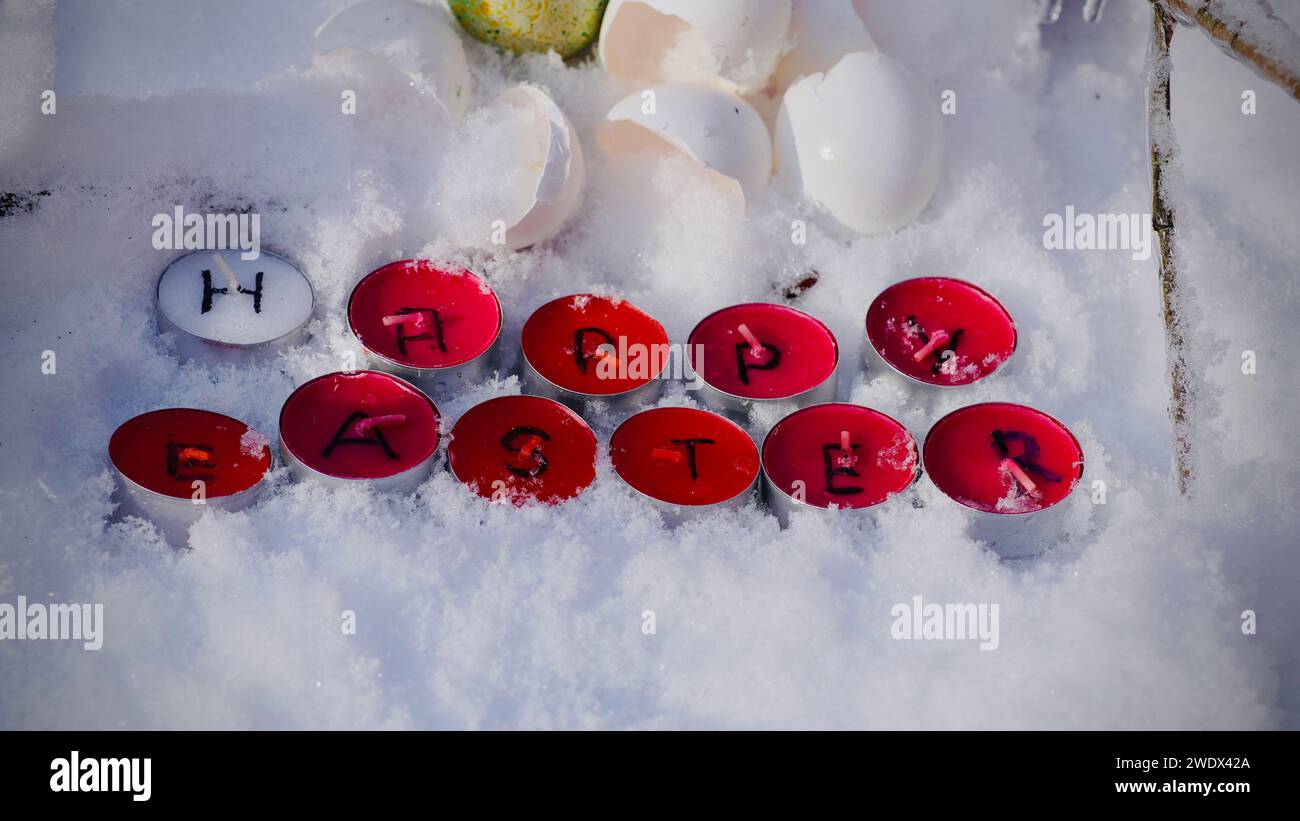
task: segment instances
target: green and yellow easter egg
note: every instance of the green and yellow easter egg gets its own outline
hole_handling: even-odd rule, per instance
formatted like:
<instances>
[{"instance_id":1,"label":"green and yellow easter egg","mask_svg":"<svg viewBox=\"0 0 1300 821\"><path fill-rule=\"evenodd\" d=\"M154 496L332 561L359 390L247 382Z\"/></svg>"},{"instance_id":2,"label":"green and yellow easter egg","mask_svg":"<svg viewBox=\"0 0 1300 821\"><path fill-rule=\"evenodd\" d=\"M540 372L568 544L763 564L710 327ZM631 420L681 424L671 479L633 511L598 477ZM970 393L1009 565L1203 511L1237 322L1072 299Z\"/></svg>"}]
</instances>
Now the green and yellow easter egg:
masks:
<instances>
[{"instance_id":1,"label":"green and yellow easter egg","mask_svg":"<svg viewBox=\"0 0 1300 821\"><path fill-rule=\"evenodd\" d=\"M450 8L463 27L475 38L516 52L545 52L553 49L565 58L582 50L597 37L607 0L449 0Z\"/></svg>"}]
</instances>

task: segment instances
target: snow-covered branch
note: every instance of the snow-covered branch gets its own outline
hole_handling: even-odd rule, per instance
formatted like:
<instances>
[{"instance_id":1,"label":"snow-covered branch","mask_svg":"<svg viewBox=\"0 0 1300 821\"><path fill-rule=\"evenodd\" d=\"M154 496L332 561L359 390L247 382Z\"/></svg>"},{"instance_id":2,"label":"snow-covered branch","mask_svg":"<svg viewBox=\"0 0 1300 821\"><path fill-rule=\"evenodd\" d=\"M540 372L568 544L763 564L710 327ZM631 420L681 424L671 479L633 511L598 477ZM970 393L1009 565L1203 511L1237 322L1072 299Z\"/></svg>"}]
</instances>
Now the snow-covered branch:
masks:
<instances>
[{"instance_id":1,"label":"snow-covered branch","mask_svg":"<svg viewBox=\"0 0 1300 821\"><path fill-rule=\"evenodd\" d=\"M1154 0L1181 22L1196 26L1222 49L1254 70L1263 77L1287 90L1294 97L1300 100L1300 36L1275 14L1267 0L1236 0L1230 3L1223 0Z\"/></svg>"},{"instance_id":2,"label":"snow-covered branch","mask_svg":"<svg viewBox=\"0 0 1300 821\"><path fill-rule=\"evenodd\" d=\"M1153 30L1147 62L1148 90L1148 134L1151 162L1152 219L1159 246L1159 270L1171 398L1169 410L1174 433L1174 458L1180 492L1186 494L1191 475L1190 463L1192 439L1188 406L1190 402L1189 372L1184 330L1180 309L1185 300L1183 284L1179 277L1175 244L1175 215L1169 190L1171 180L1178 173L1175 165L1176 143L1170 105L1170 46L1174 30L1174 20L1158 2L1153 7Z\"/></svg>"}]
</instances>

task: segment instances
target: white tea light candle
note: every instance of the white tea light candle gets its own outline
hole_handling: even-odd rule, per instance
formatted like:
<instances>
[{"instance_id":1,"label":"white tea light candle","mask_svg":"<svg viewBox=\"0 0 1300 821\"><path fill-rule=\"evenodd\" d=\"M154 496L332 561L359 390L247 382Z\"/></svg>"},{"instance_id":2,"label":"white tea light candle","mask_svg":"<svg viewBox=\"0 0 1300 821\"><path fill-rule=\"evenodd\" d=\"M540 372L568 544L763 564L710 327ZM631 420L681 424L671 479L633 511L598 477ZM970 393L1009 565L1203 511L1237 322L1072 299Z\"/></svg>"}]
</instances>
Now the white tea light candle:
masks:
<instances>
[{"instance_id":1,"label":"white tea light candle","mask_svg":"<svg viewBox=\"0 0 1300 821\"><path fill-rule=\"evenodd\" d=\"M304 340L315 302L311 284L300 270L282 257L263 251L256 260L243 260L238 249L193 252L172 262L159 277L156 292L159 332L174 334L178 353L185 359L197 358L241 360L251 355L271 353Z\"/></svg>"}]
</instances>

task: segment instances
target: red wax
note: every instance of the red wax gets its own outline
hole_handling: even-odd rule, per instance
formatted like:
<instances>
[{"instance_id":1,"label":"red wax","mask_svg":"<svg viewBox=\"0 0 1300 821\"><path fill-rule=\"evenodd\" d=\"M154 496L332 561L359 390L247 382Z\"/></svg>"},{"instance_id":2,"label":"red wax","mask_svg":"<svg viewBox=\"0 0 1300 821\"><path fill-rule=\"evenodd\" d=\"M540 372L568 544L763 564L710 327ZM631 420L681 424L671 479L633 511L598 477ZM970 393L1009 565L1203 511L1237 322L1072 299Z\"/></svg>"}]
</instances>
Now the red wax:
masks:
<instances>
[{"instance_id":1,"label":"red wax","mask_svg":"<svg viewBox=\"0 0 1300 821\"><path fill-rule=\"evenodd\" d=\"M928 384L948 386L966 385L988 376L1010 357L1016 348L1017 332L1011 316L998 300L972 284L952 278L926 277L899 282L882 291L867 311L866 328L869 342L886 362L907 376ZM948 335L947 340L935 346L919 362L915 357L940 330Z\"/></svg>"},{"instance_id":2,"label":"red wax","mask_svg":"<svg viewBox=\"0 0 1300 821\"><path fill-rule=\"evenodd\" d=\"M668 336L662 325L651 316L625 300L587 294L579 294L556 299L538 308L525 323L522 332L522 351L527 362L546 380L566 391L591 395L613 395L636 389L648 383L668 365ZM599 367L603 345L611 345L617 358L609 366Z\"/></svg>"},{"instance_id":3,"label":"red wax","mask_svg":"<svg viewBox=\"0 0 1300 821\"><path fill-rule=\"evenodd\" d=\"M519 506L532 498L552 505L579 495L595 478L596 437L581 417L563 405L546 398L524 395L497 397L475 406L465 413L453 427L448 452L449 465L454 475L461 481L472 486L479 495L491 499L507 499Z\"/></svg>"},{"instance_id":4,"label":"red wax","mask_svg":"<svg viewBox=\"0 0 1300 821\"><path fill-rule=\"evenodd\" d=\"M260 482L271 464L271 452L264 439L252 434L244 423L218 413L203 410L174 408L149 412L130 419L116 430L109 441L109 455L113 464L127 479L151 491L177 498L192 498L195 480L204 480L206 498L229 496L245 490Z\"/></svg>"},{"instance_id":5,"label":"red wax","mask_svg":"<svg viewBox=\"0 0 1300 821\"><path fill-rule=\"evenodd\" d=\"M492 289L475 274L460 268L442 266L427 260L403 260L386 265L370 273L356 285L349 300L348 317L350 328L368 351L397 364L422 369L457 367L485 353L497 338L502 324L500 303ZM400 317L417 313L421 321L384 324L384 317Z\"/></svg>"},{"instance_id":6,"label":"red wax","mask_svg":"<svg viewBox=\"0 0 1300 821\"><path fill-rule=\"evenodd\" d=\"M795 397L819 386L834 375L839 353L834 335L823 323L811 316L788 306L764 303L751 303L724 308L704 318L690 334L689 342L693 365L706 383L722 392L747 399L782 399ZM758 355L740 328L742 324L764 348Z\"/></svg>"},{"instance_id":7,"label":"red wax","mask_svg":"<svg viewBox=\"0 0 1300 821\"><path fill-rule=\"evenodd\" d=\"M762 452L763 466L769 480L787 495L800 498L795 482L802 482L803 501L812 506L858 509L874 506L909 487L918 476L919 462L915 440L903 425L883 413L863 406L845 403L828 403L801 409L785 417L772 428L764 442ZM843 435L847 431L849 450L843 450Z\"/></svg>"},{"instance_id":8,"label":"red wax","mask_svg":"<svg viewBox=\"0 0 1300 821\"><path fill-rule=\"evenodd\" d=\"M378 479L402 473L423 463L435 454L439 437L439 414L433 402L413 385L391 375L375 371L360 371L353 373L334 373L315 378L296 389L287 399L280 414L281 442L291 455L308 467L331 477L350 479ZM365 418L400 415L406 418L401 424L385 424L358 435L355 424Z\"/></svg>"},{"instance_id":9,"label":"red wax","mask_svg":"<svg viewBox=\"0 0 1300 821\"><path fill-rule=\"evenodd\" d=\"M1083 452L1076 438L1062 423L1041 411L1011 403L983 403L959 409L940 419L929 432L924 447L924 468L941 491L961 504L980 511L1011 514L1033 512L1055 504L1067 496L1083 475ZM1030 493L1003 464L1005 459L1012 459L1036 487Z\"/></svg>"},{"instance_id":10,"label":"red wax","mask_svg":"<svg viewBox=\"0 0 1300 821\"><path fill-rule=\"evenodd\" d=\"M692 408L653 408L634 415L623 422L613 435L610 446L613 466L620 477L635 489L657 500L674 504L695 506L717 504L734 498L752 487L759 470L758 453L753 441L738 425L716 414Z\"/></svg>"}]
</instances>

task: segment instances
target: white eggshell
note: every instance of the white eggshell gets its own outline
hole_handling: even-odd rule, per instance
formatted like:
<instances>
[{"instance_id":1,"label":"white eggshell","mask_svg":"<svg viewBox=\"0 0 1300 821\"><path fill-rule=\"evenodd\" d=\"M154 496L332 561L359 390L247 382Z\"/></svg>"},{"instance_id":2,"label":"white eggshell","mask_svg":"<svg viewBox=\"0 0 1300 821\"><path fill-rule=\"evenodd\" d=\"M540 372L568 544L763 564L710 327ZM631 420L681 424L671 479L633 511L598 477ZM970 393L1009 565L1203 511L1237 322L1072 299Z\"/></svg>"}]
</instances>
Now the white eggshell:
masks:
<instances>
[{"instance_id":1,"label":"white eggshell","mask_svg":"<svg viewBox=\"0 0 1300 821\"><path fill-rule=\"evenodd\" d=\"M409 78L418 92L434 96L454 119L459 119L468 107L471 87L471 78L467 59L455 24L446 8L437 8L410 0L363 0L340 11L320 27L315 34L316 55L328 55L340 49L357 50L381 59Z\"/></svg>"},{"instance_id":2,"label":"white eggshell","mask_svg":"<svg viewBox=\"0 0 1300 821\"><path fill-rule=\"evenodd\" d=\"M800 77L827 71L844 56L850 53L875 50L874 42L864 22L856 10L852 0L793 0L793 9L787 47L777 66L772 85L780 92Z\"/></svg>"},{"instance_id":3,"label":"white eggshell","mask_svg":"<svg viewBox=\"0 0 1300 821\"><path fill-rule=\"evenodd\" d=\"M554 236L578 207L585 179L584 163L581 145L569 120L548 95L533 86L522 85L506 90L501 96L502 102L535 112L537 128L543 132L531 145L540 148L539 156L529 166L536 171L536 182L530 207L522 217L506 230L506 243L512 250L530 246Z\"/></svg>"},{"instance_id":4,"label":"white eggshell","mask_svg":"<svg viewBox=\"0 0 1300 821\"><path fill-rule=\"evenodd\" d=\"M599 57L608 72L633 84L649 84L670 80L706 81L715 76L727 82L731 89L745 94L763 89L777 64L789 26L792 0L610 0L603 17L598 46Z\"/></svg>"},{"instance_id":5,"label":"white eggshell","mask_svg":"<svg viewBox=\"0 0 1300 821\"><path fill-rule=\"evenodd\" d=\"M897 62L877 51L848 54L825 74L813 74L798 81L787 90L777 117L775 141L779 179L784 186L803 191L850 229L868 235L894 231L912 221L923 209L937 188L943 158L943 130L937 102L912 74Z\"/></svg>"},{"instance_id":6,"label":"white eggshell","mask_svg":"<svg viewBox=\"0 0 1300 821\"><path fill-rule=\"evenodd\" d=\"M612 156L643 151L677 150L692 158L703 168L716 174L737 193L742 211L744 202L757 196L769 183L772 167L771 139L763 120L751 106L739 97L718 89L693 83L670 83L631 94L616 104L597 131L598 142L606 153Z\"/></svg>"}]
</instances>

